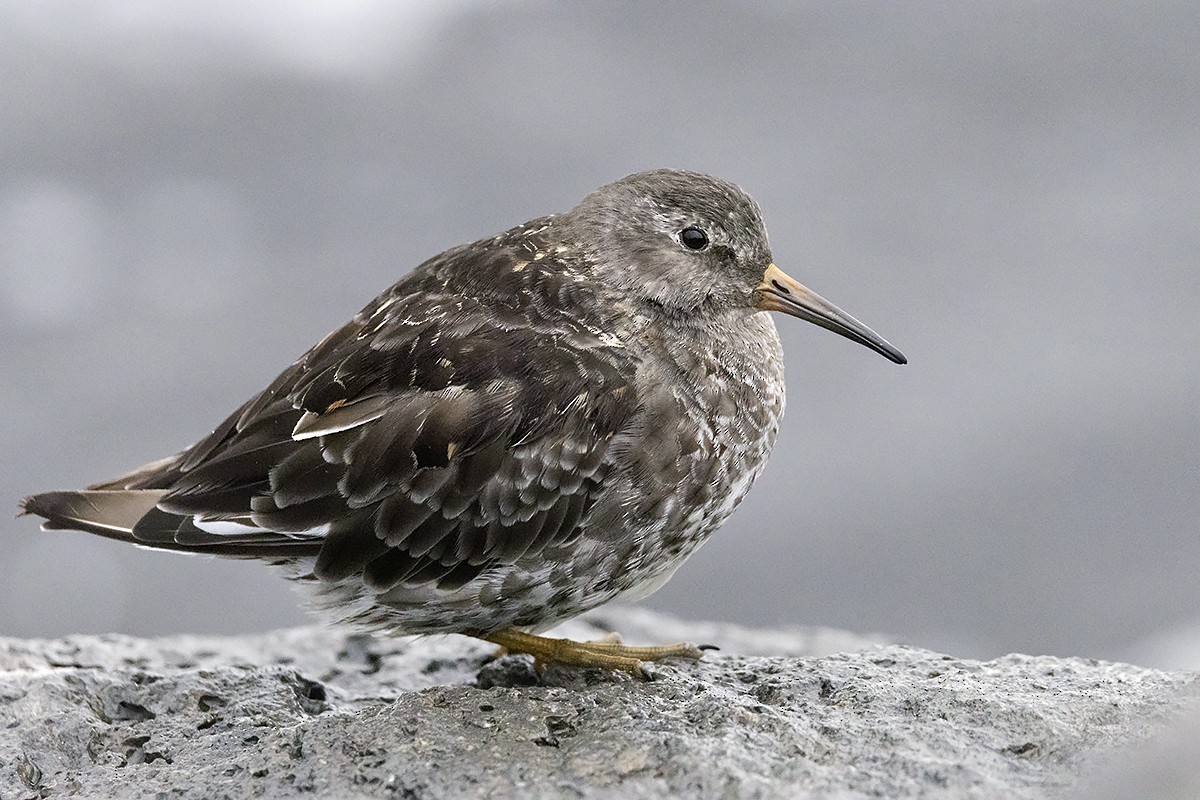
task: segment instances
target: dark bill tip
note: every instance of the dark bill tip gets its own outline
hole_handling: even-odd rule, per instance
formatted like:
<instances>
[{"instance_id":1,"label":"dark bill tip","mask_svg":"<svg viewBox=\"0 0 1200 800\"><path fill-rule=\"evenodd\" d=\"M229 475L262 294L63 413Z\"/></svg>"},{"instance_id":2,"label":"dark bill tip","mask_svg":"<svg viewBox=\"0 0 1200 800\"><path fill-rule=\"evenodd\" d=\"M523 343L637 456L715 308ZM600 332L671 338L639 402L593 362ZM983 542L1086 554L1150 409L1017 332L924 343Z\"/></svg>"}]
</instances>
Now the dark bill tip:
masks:
<instances>
[{"instance_id":1,"label":"dark bill tip","mask_svg":"<svg viewBox=\"0 0 1200 800\"><path fill-rule=\"evenodd\" d=\"M764 273L762 281L757 288L758 296L758 307L765 310L782 312L827 329L869 348L898 364L907 364L907 358L896 348L864 324L786 274L772 263Z\"/></svg>"}]
</instances>

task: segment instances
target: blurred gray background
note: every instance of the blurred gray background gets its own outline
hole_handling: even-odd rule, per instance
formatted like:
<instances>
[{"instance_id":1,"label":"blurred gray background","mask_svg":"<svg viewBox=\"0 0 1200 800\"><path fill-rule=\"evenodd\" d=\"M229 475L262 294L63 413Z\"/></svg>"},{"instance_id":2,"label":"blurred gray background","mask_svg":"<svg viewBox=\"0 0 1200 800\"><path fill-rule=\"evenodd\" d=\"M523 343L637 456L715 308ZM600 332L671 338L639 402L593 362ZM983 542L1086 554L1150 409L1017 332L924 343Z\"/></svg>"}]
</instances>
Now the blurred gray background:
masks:
<instances>
[{"instance_id":1,"label":"blurred gray background","mask_svg":"<svg viewBox=\"0 0 1200 800\"><path fill-rule=\"evenodd\" d=\"M888 633L967 657L1022 651L1200 665L1200 57L1200 8L1194 2L599 4L470 2L26 2L0 4L0 500L12 511L28 492L81 486L189 445L332 328L425 257L547 212L565 210L594 187L641 168L675 166L711 172L744 185L763 206L778 264L894 341L912 360L903 368L799 320L779 319L788 356L789 410L771 466L735 517L647 605L683 615L756 624L809 623ZM0 531L0 635L51 636L71 632L240 632L303 621L288 585L262 566L144 552L84 534L40 533L32 519L7 520Z\"/></svg>"}]
</instances>

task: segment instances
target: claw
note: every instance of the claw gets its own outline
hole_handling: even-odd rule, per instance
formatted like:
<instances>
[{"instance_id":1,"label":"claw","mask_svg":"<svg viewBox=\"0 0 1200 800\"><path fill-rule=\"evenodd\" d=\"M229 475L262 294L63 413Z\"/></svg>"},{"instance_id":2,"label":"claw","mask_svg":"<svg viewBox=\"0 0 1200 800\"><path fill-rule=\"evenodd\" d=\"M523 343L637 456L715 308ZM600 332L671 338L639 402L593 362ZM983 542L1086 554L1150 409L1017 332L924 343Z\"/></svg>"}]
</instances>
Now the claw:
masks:
<instances>
[{"instance_id":1,"label":"claw","mask_svg":"<svg viewBox=\"0 0 1200 800\"><path fill-rule=\"evenodd\" d=\"M587 667L599 667L629 672L645 680L654 680L653 675L646 670L642 662L653 662L671 658L701 659L703 648L687 643L653 647L632 647L621 644L619 636L610 633L598 641L580 642L566 639L543 637L512 629L474 635L498 645L504 653L524 653L533 656L535 669L539 674L550 663Z\"/></svg>"}]
</instances>

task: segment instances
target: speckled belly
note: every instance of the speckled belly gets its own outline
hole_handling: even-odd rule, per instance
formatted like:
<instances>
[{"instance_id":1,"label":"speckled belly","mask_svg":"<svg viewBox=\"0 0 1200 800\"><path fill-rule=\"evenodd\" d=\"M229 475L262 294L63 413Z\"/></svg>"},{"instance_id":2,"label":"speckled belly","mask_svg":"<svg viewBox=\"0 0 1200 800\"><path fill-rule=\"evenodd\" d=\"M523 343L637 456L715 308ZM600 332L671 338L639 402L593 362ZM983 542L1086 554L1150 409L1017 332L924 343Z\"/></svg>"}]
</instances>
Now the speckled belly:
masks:
<instances>
[{"instance_id":1,"label":"speckled belly","mask_svg":"<svg viewBox=\"0 0 1200 800\"><path fill-rule=\"evenodd\" d=\"M734 511L766 464L783 413L784 391L780 345L773 325L764 313L750 318L741 341L714 343L712 350L679 353L670 380L648 382L659 390L647 393L642 414L610 445L608 481L580 525L580 536L512 564L495 566L460 588L445 592L429 586L398 586L380 597L354 578L329 585L302 581L317 609L333 614L338 622L397 633L479 632L517 626L538 632L620 596L636 600L660 588L680 566ZM648 369L664 367L650 360Z\"/></svg>"}]
</instances>

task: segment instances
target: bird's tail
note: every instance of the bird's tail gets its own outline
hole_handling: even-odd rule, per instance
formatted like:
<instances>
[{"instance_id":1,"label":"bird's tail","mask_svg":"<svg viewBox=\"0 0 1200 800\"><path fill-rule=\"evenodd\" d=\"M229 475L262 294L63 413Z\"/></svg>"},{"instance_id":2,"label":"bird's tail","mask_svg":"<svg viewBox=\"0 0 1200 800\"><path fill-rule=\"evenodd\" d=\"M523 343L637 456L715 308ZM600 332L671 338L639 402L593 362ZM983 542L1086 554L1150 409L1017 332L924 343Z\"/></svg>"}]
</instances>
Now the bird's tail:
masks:
<instances>
[{"instance_id":1,"label":"bird's tail","mask_svg":"<svg viewBox=\"0 0 1200 800\"><path fill-rule=\"evenodd\" d=\"M166 489L88 489L79 491L54 491L29 496L20 503L24 513L43 517L43 530L78 530L148 548L238 558L254 558L270 560L317 555L321 542L320 537L280 533L248 525L214 520L198 520L192 516L171 513L158 508L159 501L170 491Z\"/></svg>"},{"instance_id":2,"label":"bird's tail","mask_svg":"<svg viewBox=\"0 0 1200 800\"><path fill-rule=\"evenodd\" d=\"M159 501L168 491L160 489L120 490L55 491L32 495L24 499L21 504L23 513L44 517L43 530L65 529L80 530L118 540L137 543L133 533L135 527L148 513L156 508Z\"/></svg>"}]
</instances>

